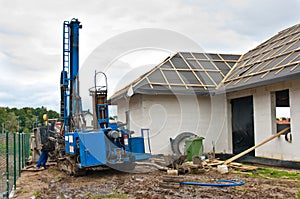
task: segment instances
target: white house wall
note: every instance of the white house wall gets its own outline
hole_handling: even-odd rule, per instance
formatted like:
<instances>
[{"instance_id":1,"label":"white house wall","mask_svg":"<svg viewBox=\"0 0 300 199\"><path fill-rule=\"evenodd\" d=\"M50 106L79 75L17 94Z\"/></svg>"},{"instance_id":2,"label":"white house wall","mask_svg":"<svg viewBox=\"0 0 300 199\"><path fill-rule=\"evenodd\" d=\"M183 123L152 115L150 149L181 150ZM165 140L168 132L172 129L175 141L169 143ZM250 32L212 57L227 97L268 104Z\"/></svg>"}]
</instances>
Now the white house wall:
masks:
<instances>
[{"instance_id":1,"label":"white house wall","mask_svg":"<svg viewBox=\"0 0 300 199\"><path fill-rule=\"evenodd\" d=\"M230 99L253 95L254 119L254 124L255 144L257 144L268 138L272 135L276 133L275 123L274 104L274 99L272 99L272 93L282 90L289 89L290 104L291 124L291 130L293 138L292 143L286 142L284 136L281 136L263 145L255 150L255 156L259 157L263 157L279 159L286 160L300 160L300 155L298 151L300 144L300 133L299 135L300 127L300 108L299 104L300 100L300 80L288 81L271 85L258 87L257 88L240 91L227 94L229 104Z\"/></svg>"},{"instance_id":2,"label":"white house wall","mask_svg":"<svg viewBox=\"0 0 300 199\"><path fill-rule=\"evenodd\" d=\"M229 150L227 116L226 118L227 108L226 99L225 95L220 95L212 97L206 97L186 96L182 95L178 96L164 95L135 95L129 99L131 100L120 100L117 102L118 106L118 116L121 121L125 121L124 112L130 108L130 129L135 131L135 136L140 136L140 128L149 128L151 136L151 144L152 152L155 153L171 154L170 138L174 138L179 134L185 132L191 132L204 137L203 143L205 152L210 152L212 149L212 142L214 142L216 147L216 152L228 152Z\"/></svg>"},{"instance_id":3,"label":"white house wall","mask_svg":"<svg viewBox=\"0 0 300 199\"><path fill-rule=\"evenodd\" d=\"M129 109L129 103L128 101L124 99L121 99L117 101L113 104L117 104L117 112L118 120L124 122L125 124L126 120L126 113L125 115L126 111L130 110Z\"/></svg>"},{"instance_id":4,"label":"white house wall","mask_svg":"<svg viewBox=\"0 0 300 199\"><path fill-rule=\"evenodd\" d=\"M226 94L217 94L219 95L212 96L210 99L210 110L211 116L208 121L209 121L209 127L207 130L205 137L206 137L205 144L205 149L204 147L205 152L211 152L212 150L213 142L215 146L215 152L218 153L230 153L232 152L231 145L231 139L228 133L230 129L228 123L229 125L228 118L228 110L227 103Z\"/></svg>"},{"instance_id":5,"label":"white house wall","mask_svg":"<svg viewBox=\"0 0 300 199\"><path fill-rule=\"evenodd\" d=\"M93 115L91 114L86 114L85 117L86 122L86 126L88 129L92 129L93 127Z\"/></svg>"}]
</instances>

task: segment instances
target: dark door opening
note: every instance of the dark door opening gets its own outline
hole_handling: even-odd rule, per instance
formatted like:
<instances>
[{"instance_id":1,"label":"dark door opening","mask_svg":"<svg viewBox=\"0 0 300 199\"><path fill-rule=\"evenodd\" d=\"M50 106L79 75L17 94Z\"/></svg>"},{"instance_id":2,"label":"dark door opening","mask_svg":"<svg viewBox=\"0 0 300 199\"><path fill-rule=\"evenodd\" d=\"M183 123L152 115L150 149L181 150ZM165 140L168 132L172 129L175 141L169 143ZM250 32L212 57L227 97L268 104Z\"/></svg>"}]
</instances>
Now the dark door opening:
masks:
<instances>
[{"instance_id":1,"label":"dark door opening","mask_svg":"<svg viewBox=\"0 0 300 199\"><path fill-rule=\"evenodd\" d=\"M253 110L253 96L249 96L247 97L239 98L231 100L232 114L232 134L233 154L237 154L244 151L253 146L254 146L254 131ZM255 152L253 149L253 151L246 155L255 156Z\"/></svg>"}]
</instances>

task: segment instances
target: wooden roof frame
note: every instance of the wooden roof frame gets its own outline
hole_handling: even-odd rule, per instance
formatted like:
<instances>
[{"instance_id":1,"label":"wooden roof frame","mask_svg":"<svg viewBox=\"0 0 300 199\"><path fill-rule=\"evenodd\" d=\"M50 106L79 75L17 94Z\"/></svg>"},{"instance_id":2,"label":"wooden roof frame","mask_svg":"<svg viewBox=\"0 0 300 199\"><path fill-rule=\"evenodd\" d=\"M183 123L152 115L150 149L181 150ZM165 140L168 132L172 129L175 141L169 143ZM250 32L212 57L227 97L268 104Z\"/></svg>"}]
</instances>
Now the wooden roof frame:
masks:
<instances>
[{"instance_id":1,"label":"wooden roof frame","mask_svg":"<svg viewBox=\"0 0 300 199\"><path fill-rule=\"evenodd\" d=\"M236 63L241 55L233 54L204 53L184 52L177 52L168 58L148 72L138 78L129 85L118 91L110 98L114 98L119 95L126 92L129 87L136 88L143 82L149 85L149 88L154 89L155 86L163 86L172 89L176 87L180 87L187 90L200 88L209 91L207 90L215 89L217 85L221 82L226 75L232 68L228 62ZM158 82L151 80L151 76L158 70L162 77L161 82ZM177 83L170 82L166 74L168 71L176 74ZM198 82L191 83L188 79L184 78L183 73L186 72L193 74L194 79ZM183 67L182 65L178 66L174 61L174 57L181 59L185 66ZM211 84L203 81L200 73L204 73ZM216 64L216 62L223 63L223 69L220 69ZM206 68L203 64L204 61L210 64L211 68ZM214 74L218 74L219 79L215 79L210 75ZM235 58L229 59L225 56L231 56ZM211 57L212 55L218 58L216 59ZM170 67L164 67L167 63ZM197 58L201 56L202 58Z\"/></svg>"},{"instance_id":2,"label":"wooden roof frame","mask_svg":"<svg viewBox=\"0 0 300 199\"><path fill-rule=\"evenodd\" d=\"M274 75L278 75L287 68L290 68L290 72L294 71L299 67L300 63L300 24L297 24L280 32L255 48L249 51L241 57L237 63L234 68L222 82L218 87L222 85L226 87L231 87L240 85L244 84L248 82L255 76L260 76L260 80L256 81L263 81L266 76L275 70Z\"/></svg>"}]
</instances>

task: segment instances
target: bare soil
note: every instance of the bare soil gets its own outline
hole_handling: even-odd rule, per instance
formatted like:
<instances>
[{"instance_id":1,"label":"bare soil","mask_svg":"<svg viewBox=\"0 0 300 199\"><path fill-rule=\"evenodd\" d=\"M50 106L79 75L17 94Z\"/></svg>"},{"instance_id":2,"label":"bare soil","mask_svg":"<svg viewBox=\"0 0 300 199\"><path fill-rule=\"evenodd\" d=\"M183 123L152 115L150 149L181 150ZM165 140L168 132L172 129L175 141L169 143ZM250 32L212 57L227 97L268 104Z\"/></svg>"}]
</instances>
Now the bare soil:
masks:
<instances>
[{"instance_id":1,"label":"bare soil","mask_svg":"<svg viewBox=\"0 0 300 199\"><path fill-rule=\"evenodd\" d=\"M27 198L57 198L61 199L65 198L84 199L109 198L201 198L293 198L297 198L300 190L300 181L296 180L281 179L275 178L262 178L248 177L232 170L227 174L220 174L214 168L201 174L188 174L182 175L185 181L189 181L211 183L215 183L217 179L236 179L244 181L245 185L241 186L229 187L193 186L182 185L177 187L167 188L161 185L166 172L156 170L151 172L135 174L122 172L110 169L98 171L89 171L86 176L78 177L70 176L61 171L57 170L54 165L45 170L33 172L27 171L22 172L21 176L17 182L17 188L13 197L22 199Z\"/></svg>"}]
</instances>

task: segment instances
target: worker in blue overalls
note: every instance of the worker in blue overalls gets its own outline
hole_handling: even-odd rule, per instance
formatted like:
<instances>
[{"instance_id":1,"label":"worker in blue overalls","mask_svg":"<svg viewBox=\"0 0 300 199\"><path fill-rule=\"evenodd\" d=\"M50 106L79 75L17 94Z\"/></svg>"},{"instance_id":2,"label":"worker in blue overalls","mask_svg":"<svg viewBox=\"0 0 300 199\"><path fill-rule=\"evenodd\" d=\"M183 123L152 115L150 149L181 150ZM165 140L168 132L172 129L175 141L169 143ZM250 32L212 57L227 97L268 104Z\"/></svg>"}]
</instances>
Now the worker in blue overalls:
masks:
<instances>
[{"instance_id":1,"label":"worker in blue overalls","mask_svg":"<svg viewBox=\"0 0 300 199\"><path fill-rule=\"evenodd\" d=\"M38 162L36 166L37 169L44 169L46 168L46 164L48 159L48 152L43 150L41 150L41 154L39 158Z\"/></svg>"},{"instance_id":2,"label":"worker in blue overalls","mask_svg":"<svg viewBox=\"0 0 300 199\"><path fill-rule=\"evenodd\" d=\"M48 159L48 151L44 149L43 145L41 151L41 152L38 162L36 166L37 169L44 169L46 168L46 164ZM43 119L44 121L46 126L48 126L48 121L47 114L45 114L43 115Z\"/></svg>"}]
</instances>

